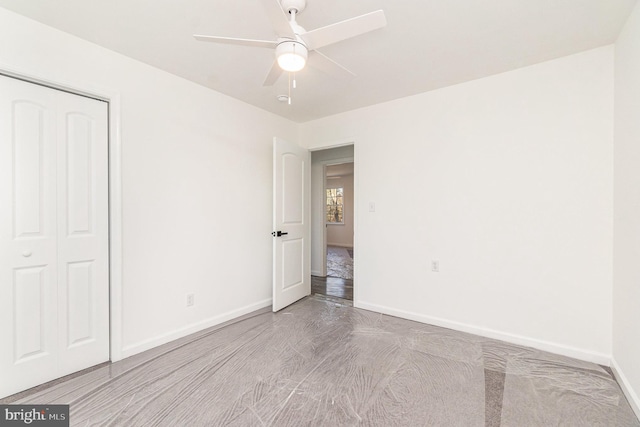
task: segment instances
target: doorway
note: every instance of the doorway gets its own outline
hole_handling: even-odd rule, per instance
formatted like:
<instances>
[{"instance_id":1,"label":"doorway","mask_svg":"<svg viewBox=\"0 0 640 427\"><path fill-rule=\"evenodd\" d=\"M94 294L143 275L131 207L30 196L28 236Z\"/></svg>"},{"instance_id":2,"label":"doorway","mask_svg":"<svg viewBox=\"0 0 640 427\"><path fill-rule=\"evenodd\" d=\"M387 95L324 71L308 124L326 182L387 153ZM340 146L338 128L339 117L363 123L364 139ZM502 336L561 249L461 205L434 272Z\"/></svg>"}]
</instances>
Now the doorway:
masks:
<instances>
[{"instance_id":1,"label":"doorway","mask_svg":"<svg viewBox=\"0 0 640 427\"><path fill-rule=\"evenodd\" d=\"M355 220L354 147L351 145L311 152L312 172L311 182L312 212L311 255L311 290L313 294L318 294L352 301L354 293L354 230Z\"/></svg>"}]
</instances>

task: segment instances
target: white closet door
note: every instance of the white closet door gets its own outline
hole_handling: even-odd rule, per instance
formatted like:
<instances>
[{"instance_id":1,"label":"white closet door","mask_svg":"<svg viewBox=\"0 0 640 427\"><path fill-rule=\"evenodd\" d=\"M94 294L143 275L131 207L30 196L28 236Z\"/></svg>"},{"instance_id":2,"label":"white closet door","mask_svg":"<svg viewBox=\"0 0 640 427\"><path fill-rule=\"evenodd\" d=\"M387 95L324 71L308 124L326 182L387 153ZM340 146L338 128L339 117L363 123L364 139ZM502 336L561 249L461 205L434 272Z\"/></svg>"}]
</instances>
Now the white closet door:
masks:
<instances>
[{"instance_id":1,"label":"white closet door","mask_svg":"<svg viewBox=\"0 0 640 427\"><path fill-rule=\"evenodd\" d=\"M57 287L58 265L57 259L56 182L56 158L57 154L56 131L55 94L40 87L0 76L0 287L0 329L3 343L0 347L0 396L13 393L48 380L57 370L58 339L57 334Z\"/></svg>"},{"instance_id":2,"label":"white closet door","mask_svg":"<svg viewBox=\"0 0 640 427\"><path fill-rule=\"evenodd\" d=\"M107 103L62 92L58 92L57 103L57 149L58 288L59 362L61 376L107 361L109 353L109 321L108 238L108 174Z\"/></svg>"},{"instance_id":3,"label":"white closet door","mask_svg":"<svg viewBox=\"0 0 640 427\"><path fill-rule=\"evenodd\" d=\"M0 76L0 336L4 337L0 350L0 397L8 395L108 360L108 222L107 103Z\"/></svg>"}]
</instances>

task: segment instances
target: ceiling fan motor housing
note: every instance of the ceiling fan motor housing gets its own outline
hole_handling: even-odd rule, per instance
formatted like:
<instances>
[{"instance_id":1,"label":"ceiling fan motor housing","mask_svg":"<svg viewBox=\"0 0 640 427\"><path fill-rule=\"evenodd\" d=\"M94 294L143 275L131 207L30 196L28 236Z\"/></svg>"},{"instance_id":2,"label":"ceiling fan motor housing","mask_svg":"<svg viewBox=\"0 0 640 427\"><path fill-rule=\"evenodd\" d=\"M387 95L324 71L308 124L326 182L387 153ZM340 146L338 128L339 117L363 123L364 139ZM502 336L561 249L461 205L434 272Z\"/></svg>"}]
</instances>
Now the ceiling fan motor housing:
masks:
<instances>
[{"instance_id":1,"label":"ceiling fan motor housing","mask_svg":"<svg viewBox=\"0 0 640 427\"><path fill-rule=\"evenodd\" d=\"M306 0L281 0L281 3L283 10L289 13L293 10L295 10L297 14L298 13L302 12L306 7Z\"/></svg>"}]
</instances>

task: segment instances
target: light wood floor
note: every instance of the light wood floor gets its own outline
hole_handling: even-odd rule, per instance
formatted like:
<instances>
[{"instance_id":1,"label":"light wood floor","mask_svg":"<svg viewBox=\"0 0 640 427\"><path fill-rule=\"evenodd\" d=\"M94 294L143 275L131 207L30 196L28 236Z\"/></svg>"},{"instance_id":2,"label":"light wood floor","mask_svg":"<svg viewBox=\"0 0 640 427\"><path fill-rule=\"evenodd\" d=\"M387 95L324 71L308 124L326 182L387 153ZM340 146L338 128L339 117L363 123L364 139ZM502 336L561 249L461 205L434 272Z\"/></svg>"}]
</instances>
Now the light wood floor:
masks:
<instances>
[{"instance_id":1,"label":"light wood floor","mask_svg":"<svg viewBox=\"0 0 640 427\"><path fill-rule=\"evenodd\" d=\"M601 366L506 343L361 310L316 296L307 298L275 314L264 310L220 328L214 328L53 385L21 399L17 403L71 404L71 426L351 426L355 425L390 426L640 426L610 372Z\"/></svg>"}]
</instances>

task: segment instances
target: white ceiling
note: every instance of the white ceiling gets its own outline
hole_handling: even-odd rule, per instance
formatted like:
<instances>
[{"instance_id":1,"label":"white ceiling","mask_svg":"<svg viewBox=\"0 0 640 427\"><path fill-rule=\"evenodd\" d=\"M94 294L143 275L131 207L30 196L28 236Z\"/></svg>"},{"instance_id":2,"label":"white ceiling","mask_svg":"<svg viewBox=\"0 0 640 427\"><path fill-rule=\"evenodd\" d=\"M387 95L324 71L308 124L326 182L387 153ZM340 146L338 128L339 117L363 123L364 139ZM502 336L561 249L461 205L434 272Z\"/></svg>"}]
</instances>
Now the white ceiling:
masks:
<instances>
[{"instance_id":1,"label":"white ceiling","mask_svg":"<svg viewBox=\"0 0 640 427\"><path fill-rule=\"evenodd\" d=\"M263 87L262 83L273 61L273 50L198 42L191 37L193 33L271 40L275 37L260 0L27 0L0 0L1 6L67 32L295 121L302 122L506 71L612 43L637 0L308 0L308 6L297 20L303 27L310 30L379 9L384 9L389 24L384 28L320 50L358 75L353 79L337 80L308 67L298 74L298 88L294 90L292 106L277 102L276 96L287 92L286 74L272 87Z\"/></svg>"}]
</instances>

